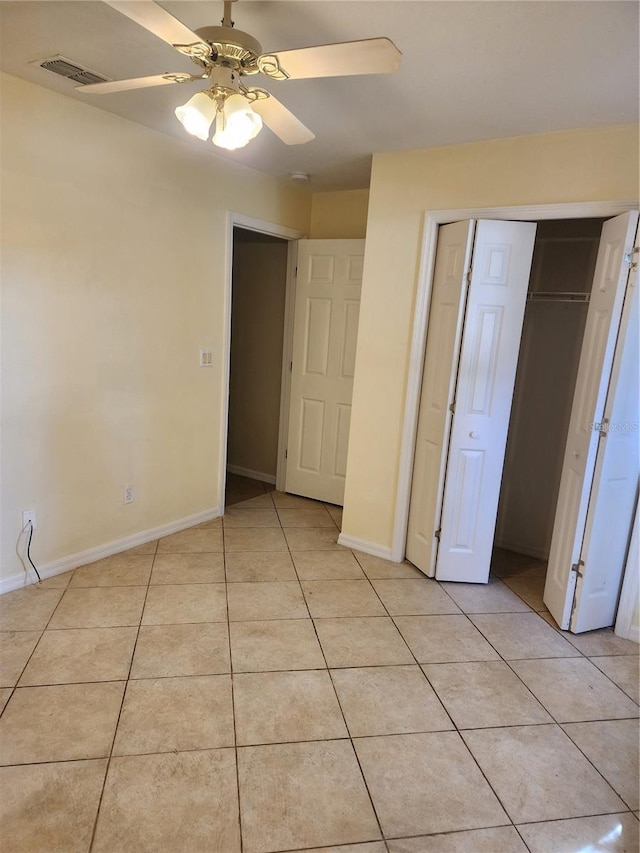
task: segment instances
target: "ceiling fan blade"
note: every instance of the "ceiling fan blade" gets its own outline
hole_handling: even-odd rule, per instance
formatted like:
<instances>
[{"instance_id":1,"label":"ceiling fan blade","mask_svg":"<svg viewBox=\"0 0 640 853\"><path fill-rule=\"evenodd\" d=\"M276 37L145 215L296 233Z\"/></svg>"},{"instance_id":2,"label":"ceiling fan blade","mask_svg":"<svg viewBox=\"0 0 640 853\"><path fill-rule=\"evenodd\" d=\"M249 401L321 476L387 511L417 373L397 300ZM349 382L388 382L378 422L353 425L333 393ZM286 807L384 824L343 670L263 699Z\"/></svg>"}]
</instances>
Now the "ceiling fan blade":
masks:
<instances>
[{"instance_id":1,"label":"ceiling fan blade","mask_svg":"<svg viewBox=\"0 0 640 853\"><path fill-rule=\"evenodd\" d=\"M401 53L391 40L384 37L364 40L338 43L298 49L288 50L261 56L258 61L260 70L264 73L277 79L296 79L384 73L396 72L400 67Z\"/></svg>"},{"instance_id":2,"label":"ceiling fan blade","mask_svg":"<svg viewBox=\"0 0 640 853\"><path fill-rule=\"evenodd\" d=\"M209 46L196 34L160 6L151 0L104 0L105 3L137 23L172 46L197 44L202 45L201 50L208 56L211 51Z\"/></svg>"},{"instance_id":3,"label":"ceiling fan blade","mask_svg":"<svg viewBox=\"0 0 640 853\"><path fill-rule=\"evenodd\" d=\"M92 94L105 94L143 88L166 85L176 83L189 82L200 79L202 77L181 73L171 73L163 75L157 75L91 84L80 85L75 87L78 90Z\"/></svg>"},{"instance_id":4,"label":"ceiling fan blade","mask_svg":"<svg viewBox=\"0 0 640 853\"><path fill-rule=\"evenodd\" d=\"M311 131L277 99L271 95L267 98L260 99L251 103L253 110L261 116L265 124L284 142L289 145L305 144L315 138L315 134Z\"/></svg>"}]
</instances>

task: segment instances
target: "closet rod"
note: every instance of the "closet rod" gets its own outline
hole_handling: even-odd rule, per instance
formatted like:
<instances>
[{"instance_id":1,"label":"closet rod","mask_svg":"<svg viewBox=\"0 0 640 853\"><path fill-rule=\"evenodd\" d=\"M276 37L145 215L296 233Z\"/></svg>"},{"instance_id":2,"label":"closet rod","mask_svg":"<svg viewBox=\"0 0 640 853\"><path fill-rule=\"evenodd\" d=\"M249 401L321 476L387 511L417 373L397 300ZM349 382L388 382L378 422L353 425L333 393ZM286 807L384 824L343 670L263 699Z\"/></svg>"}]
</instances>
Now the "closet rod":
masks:
<instances>
[{"instance_id":1,"label":"closet rod","mask_svg":"<svg viewBox=\"0 0 640 853\"><path fill-rule=\"evenodd\" d=\"M527 297L527 301L534 301L538 302L542 301L555 302L567 302L588 303L590 298L590 293L562 292L555 293L547 292L528 292Z\"/></svg>"}]
</instances>

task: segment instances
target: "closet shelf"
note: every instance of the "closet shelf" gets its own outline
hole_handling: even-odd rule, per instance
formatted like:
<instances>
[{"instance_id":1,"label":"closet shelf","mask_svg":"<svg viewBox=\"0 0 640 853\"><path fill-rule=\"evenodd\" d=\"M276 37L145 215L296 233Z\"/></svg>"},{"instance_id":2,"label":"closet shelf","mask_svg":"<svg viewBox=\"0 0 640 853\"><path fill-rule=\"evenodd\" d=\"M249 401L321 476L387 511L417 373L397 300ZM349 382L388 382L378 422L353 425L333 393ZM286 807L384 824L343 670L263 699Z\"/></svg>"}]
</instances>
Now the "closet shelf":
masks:
<instances>
[{"instance_id":1,"label":"closet shelf","mask_svg":"<svg viewBox=\"0 0 640 853\"><path fill-rule=\"evenodd\" d=\"M541 292L528 292L527 297L527 301L570 302L589 303L590 293L580 292Z\"/></svg>"}]
</instances>

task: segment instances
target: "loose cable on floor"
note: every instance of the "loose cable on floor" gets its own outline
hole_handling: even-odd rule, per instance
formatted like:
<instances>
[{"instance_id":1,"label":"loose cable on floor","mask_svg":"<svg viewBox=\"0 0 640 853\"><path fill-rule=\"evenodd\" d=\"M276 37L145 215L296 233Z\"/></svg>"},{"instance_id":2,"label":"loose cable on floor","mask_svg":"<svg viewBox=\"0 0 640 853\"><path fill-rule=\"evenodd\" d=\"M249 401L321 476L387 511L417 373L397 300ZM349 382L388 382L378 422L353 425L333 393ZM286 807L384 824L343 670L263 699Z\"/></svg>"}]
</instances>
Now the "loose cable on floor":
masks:
<instances>
[{"instance_id":1,"label":"loose cable on floor","mask_svg":"<svg viewBox=\"0 0 640 853\"><path fill-rule=\"evenodd\" d=\"M27 544L27 555L28 559L34 570L38 578L39 583L42 583L38 570L33 561L30 554L30 547L32 539L33 533L33 523L29 521L29 538Z\"/></svg>"},{"instance_id":2,"label":"loose cable on floor","mask_svg":"<svg viewBox=\"0 0 640 853\"><path fill-rule=\"evenodd\" d=\"M29 527L29 536L26 548L26 554L29 562L36 574L39 583L43 583L37 568L30 555L30 548L33 535L33 524L30 520L23 528L20 533L16 547L16 552L26 572L28 572L28 568L25 563L20 552L20 540L23 534Z\"/></svg>"}]
</instances>

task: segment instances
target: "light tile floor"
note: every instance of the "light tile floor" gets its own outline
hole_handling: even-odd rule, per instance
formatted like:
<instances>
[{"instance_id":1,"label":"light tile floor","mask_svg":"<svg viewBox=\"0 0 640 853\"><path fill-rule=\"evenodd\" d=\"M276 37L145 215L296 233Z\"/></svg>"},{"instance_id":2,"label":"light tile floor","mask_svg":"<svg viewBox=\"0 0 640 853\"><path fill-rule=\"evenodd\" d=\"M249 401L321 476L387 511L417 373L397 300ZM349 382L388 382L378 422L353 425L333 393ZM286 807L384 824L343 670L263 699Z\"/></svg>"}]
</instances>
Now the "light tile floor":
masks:
<instances>
[{"instance_id":1,"label":"light tile floor","mask_svg":"<svg viewBox=\"0 0 640 853\"><path fill-rule=\"evenodd\" d=\"M6 702L0 721L0 835L5 853L154 851L158 853L270 853L301 850L331 853L567 853L583 850L638 851L638 647L605 630L578 637L556 630L540 598L543 564L503 552L496 554L495 575L486 587L436 583L407 563L398 565L337 546L339 509L236 481L232 507L219 519L0 598L0 705Z\"/></svg>"}]
</instances>

